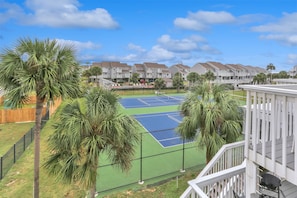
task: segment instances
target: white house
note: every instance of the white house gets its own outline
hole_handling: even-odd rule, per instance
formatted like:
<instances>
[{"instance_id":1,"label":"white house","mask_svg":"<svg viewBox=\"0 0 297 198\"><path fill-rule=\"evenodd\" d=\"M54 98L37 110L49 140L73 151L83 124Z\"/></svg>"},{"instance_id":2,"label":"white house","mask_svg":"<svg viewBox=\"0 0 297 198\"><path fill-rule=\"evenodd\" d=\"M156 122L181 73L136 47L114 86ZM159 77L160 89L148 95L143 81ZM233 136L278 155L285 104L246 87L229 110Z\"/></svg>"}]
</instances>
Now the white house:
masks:
<instances>
[{"instance_id":1,"label":"white house","mask_svg":"<svg viewBox=\"0 0 297 198\"><path fill-rule=\"evenodd\" d=\"M96 66L101 68L102 70L102 77L105 79L110 80L115 82L126 81L131 78L132 72L132 67L126 64L127 63L113 62L94 62L93 64L92 62L92 67Z\"/></svg>"},{"instance_id":2,"label":"white house","mask_svg":"<svg viewBox=\"0 0 297 198\"><path fill-rule=\"evenodd\" d=\"M297 137L297 84L280 84L278 85L244 85L240 86L247 91L247 98L245 124L245 140L231 144L224 145L220 150L201 172L196 179L189 181L189 186L185 192L179 197L183 198L205 198L209 197L214 198L218 197L222 198L245 197L264 197L297 198L297 149L296 145Z\"/></svg>"},{"instance_id":3,"label":"white house","mask_svg":"<svg viewBox=\"0 0 297 198\"><path fill-rule=\"evenodd\" d=\"M191 70L190 66L185 65L181 64L174 64L176 65L171 65L173 66L169 67L169 69L172 75L172 77L177 73L181 74L182 78L185 80L187 80L187 77L190 72L190 68Z\"/></svg>"},{"instance_id":4,"label":"white house","mask_svg":"<svg viewBox=\"0 0 297 198\"><path fill-rule=\"evenodd\" d=\"M216 83L225 83L232 84L237 87L238 84L246 84L251 83L251 82L256 75L260 73L268 73L265 69L257 67L251 66L245 66L238 64L221 64L223 63L208 61L210 62L202 63L198 63L193 66L190 70L191 72L195 72L199 74L200 75L202 75L210 71L213 73L216 78L214 81Z\"/></svg>"}]
</instances>

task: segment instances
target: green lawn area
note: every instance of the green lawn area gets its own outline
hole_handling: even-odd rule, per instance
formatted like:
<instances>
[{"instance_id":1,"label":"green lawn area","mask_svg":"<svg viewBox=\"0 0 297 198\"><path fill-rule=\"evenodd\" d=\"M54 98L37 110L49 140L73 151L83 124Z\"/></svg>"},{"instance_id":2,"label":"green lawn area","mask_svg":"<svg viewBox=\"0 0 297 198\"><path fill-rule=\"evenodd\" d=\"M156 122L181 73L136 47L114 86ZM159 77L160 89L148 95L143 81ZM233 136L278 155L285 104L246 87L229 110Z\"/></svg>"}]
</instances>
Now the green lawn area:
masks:
<instances>
[{"instance_id":1,"label":"green lawn area","mask_svg":"<svg viewBox=\"0 0 297 198\"><path fill-rule=\"evenodd\" d=\"M184 148L185 157L184 164L186 171L185 173L180 173L183 159L183 149L182 145L165 148L161 147L159 143L149 134L145 133L144 129L140 128L139 132L142 133L143 141L142 147L136 148L136 154L132 169L127 173L123 173L119 170L110 166L105 154L100 156L99 165L99 174L97 180L97 190L102 192L98 195L111 198L116 197L166 197L179 197L188 186L187 181L196 177L198 173L205 165L205 152L202 150L198 150L195 143L187 143ZM19 197L32 197L33 179L33 165L34 155L33 150L34 146L32 143L26 151L11 169L0 183L0 194L2 198ZM70 185L57 181L52 177L47 174L43 167L40 168L40 197L44 198L67 197L80 198L85 197L85 191L81 190L78 185ZM165 106L148 108L122 109L123 113L126 113L130 115L148 113L168 112L178 110L178 105L173 106ZM41 133L41 165L48 155L47 142L48 137L53 133L52 125L55 121L51 119L46 124ZM0 125L0 142L2 139L3 132L8 125ZM163 180L171 181L163 185L153 185ZM140 173L140 157L143 157L142 166L142 173ZM106 189L115 188L122 185L122 188L118 188L114 190L105 192ZM141 177L144 182L144 185L137 184ZM17 137L15 142L11 143L9 147L19 139ZM142 149L142 156L140 156L140 149ZM28 130L25 131L21 136Z\"/></svg>"},{"instance_id":2,"label":"green lawn area","mask_svg":"<svg viewBox=\"0 0 297 198\"><path fill-rule=\"evenodd\" d=\"M16 123L0 124L0 156L3 156L12 146L28 132L34 125L34 123L32 122L29 122L25 123Z\"/></svg>"},{"instance_id":3,"label":"green lawn area","mask_svg":"<svg viewBox=\"0 0 297 198\"><path fill-rule=\"evenodd\" d=\"M137 191L145 189L150 185L163 180L179 176L178 182L182 177L179 171L182 166L182 146L176 146L169 148L163 148L154 140L150 134L144 134L142 147L143 151L143 168L142 175L143 185L138 184L140 177L140 147L136 148L136 154L132 169L127 173L123 173L119 170L110 166L105 166L109 163L104 155L100 155L100 166L97 186L97 190L100 191L123 185L123 188L118 188L114 191L102 192L100 197L104 196L108 196L114 192L126 191ZM34 151L33 153L34 144L31 144L21 157L0 182L0 191L1 197L31 197L33 185L33 169ZM70 185L59 182L47 174L43 167L40 168L40 197L75 197L79 198L85 196L85 192L75 185ZM204 166L204 155L199 155L196 146L188 143L185 147L186 159L184 164L185 168L194 167L193 178L197 175L198 171ZM49 136L53 131L52 126L54 120L50 119L41 132L41 165L49 154L47 148L47 140ZM163 107L153 108L148 111L148 108L136 109L124 112L128 114L145 113L153 113L169 111L176 111L179 106ZM185 180L184 185L180 185L179 190L182 193L187 185ZM10 125L3 125L2 128L8 131ZM141 128L139 132L143 134L144 130ZM189 172L183 173L185 175L191 172L189 168ZM154 157L147 157L152 155L157 155ZM197 167L197 160L200 165ZM30 123L30 128L34 123ZM160 177L158 175L165 175ZM13 141L10 146L15 142ZM158 154L163 153L163 155Z\"/></svg>"},{"instance_id":4,"label":"green lawn area","mask_svg":"<svg viewBox=\"0 0 297 198\"><path fill-rule=\"evenodd\" d=\"M23 198L32 197L33 189L33 170L34 168L33 164L34 158L34 144L32 143L16 163L12 167L5 177L0 181L0 197L6 198L15 197ZM80 190L78 186L74 185L69 185L58 182L53 178L48 175L45 170L41 166L40 173L40 197L48 198L73 197L84 197L84 191ZM51 127L53 120L49 120L41 132L41 165L49 154L47 148L47 144L46 140L53 131ZM4 128L4 125L1 127Z\"/></svg>"}]
</instances>

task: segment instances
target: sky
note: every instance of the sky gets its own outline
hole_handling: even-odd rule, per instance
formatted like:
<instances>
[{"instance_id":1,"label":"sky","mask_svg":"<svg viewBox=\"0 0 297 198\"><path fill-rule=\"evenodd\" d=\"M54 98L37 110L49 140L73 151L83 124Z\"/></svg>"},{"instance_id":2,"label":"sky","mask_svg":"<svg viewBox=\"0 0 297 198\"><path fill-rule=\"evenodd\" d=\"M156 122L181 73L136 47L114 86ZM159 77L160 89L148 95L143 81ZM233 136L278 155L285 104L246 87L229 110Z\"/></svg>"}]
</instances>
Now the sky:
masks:
<instances>
[{"instance_id":1,"label":"sky","mask_svg":"<svg viewBox=\"0 0 297 198\"><path fill-rule=\"evenodd\" d=\"M276 71L290 71L297 63L297 0L158 0L41 0L0 0L0 49L2 53L4 49L16 47L18 39L24 38L57 40L61 45L69 44L75 47L77 60L82 64L89 64L93 62L110 61L117 61L131 65L136 63L153 62L170 66L181 63L191 67L198 63L213 61L220 62L224 64L238 64L256 66L265 68L270 62L276 67Z\"/></svg>"}]
</instances>

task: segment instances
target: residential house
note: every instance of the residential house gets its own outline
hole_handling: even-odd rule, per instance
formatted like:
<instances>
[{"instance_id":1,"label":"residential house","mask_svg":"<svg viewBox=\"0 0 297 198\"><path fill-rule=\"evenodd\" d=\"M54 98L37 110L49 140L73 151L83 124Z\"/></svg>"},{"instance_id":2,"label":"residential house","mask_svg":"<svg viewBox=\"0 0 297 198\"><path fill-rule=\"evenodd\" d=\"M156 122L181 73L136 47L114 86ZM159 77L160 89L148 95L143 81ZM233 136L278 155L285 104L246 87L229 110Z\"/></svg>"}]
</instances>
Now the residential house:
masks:
<instances>
[{"instance_id":1,"label":"residential house","mask_svg":"<svg viewBox=\"0 0 297 198\"><path fill-rule=\"evenodd\" d=\"M295 65L288 73L290 77L295 77L297 74L297 65Z\"/></svg>"},{"instance_id":2,"label":"residential house","mask_svg":"<svg viewBox=\"0 0 297 198\"><path fill-rule=\"evenodd\" d=\"M179 73L185 81L186 79L187 81L187 77L190 72L191 67L190 67L186 65L181 64L177 64L175 65L171 65L173 66L169 67L169 71L171 72L172 77L177 73Z\"/></svg>"},{"instance_id":3,"label":"residential house","mask_svg":"<svg viewBox=\"0 0 297 198\"><path fill-rule=\"evenodd\" d=\"M166 79L169 78L169 79L171 78L171 74L167 66L163 64L154 63L146 62L142 63L144 64L134 64L133 71L133 73L139 73L140 77L141 78L142 78L147 82L154 82L155 79L160 78Z\"/></svg>"},{"instance_id":4,"label":"residential house","mask_svg":"<svg viewBox=\"0 0 297 198\"><path fill-rule=\"evenodd\" d=\"M196 63L190 70L190 72L195 72L199 74L200 75L202 75L208 72L209 71L211 71L216 77L216 68L206 63Z\"/></svg>"},{"instance_id":5,"label":"residential house","mask_svg":"<svg viewBox=\"0 0 297 198\"><path fill-rule=\"evenodd\" d=\"M297 138L297 86L292 84L280 84L278 85L241 85L241 88L247 91L247 95L245 113L245 125L244 129L245 139L246 140L230 144L224 145L219 151L200 173L197 178L188 182L189 186L185 192L179 197L184 198L214 198L218 197L223 198L244 197L251 198L260 197L297 198L297 148L296 144Z\"/></svg>"},{"instance_id":6,"label":"residential house","mask_svg":"<svg viewBox=\"0 0 297 198\"><path fill-rule=\"evenodd\" d=\"M171 73L166 65L164 64L152 63L146 62L144 63L143 63L146 73L146 79L150 81L153 81L158 78L162 78L166 79L167 78L171 78Z\"/></svg>"},{"instance_id":7,"label":"residential house","mask_svg":"<svg viewBox=\"0 0 297 198\"><path fill-rule=\"evenodd\" d=\"M249 72L249 70L244 66L240 64L226 64L227 67L233 72L234 76L234 80L239 82L248 83L252 83L250 82L254 79L253 78Z\"/></svg>"},{"instance_id":8,"label":"residential house","mask_svg":"<svg viewBox=\"0 0 297 198\"><path fill-rule=\"evenodd\" d=\"M144 67L143 64L134 64L132 71L133 73L137 73L139 74L139 78L141 79L145 79L146 77L146 72Z\"/></svg>"},{"instance_id":9,"label":"residential house","mask_svg":"<svg viewBox=\"0 0 297 198\"><path fill-rule=\"evenodd\" d=\"M202 75L210 71L213 73L216 78L213 82L220 83L224 83L233 84L236 88L238 84L247 84L251 82L254 76L261 72L265 73L268 72L264 69L257 67L249 66L245 66L238 64L224 64L217 62L207 62L205 63L198 63L193 66L190 70L199 74Z\"/></svg>"},{"instance_id":10,"label":"residential house","mask_svg":"<svg viewBox=\"0 0 297 198\"><path fill-rule=\"evenodd\" d=\"M96 66L102 68L102 77L105 79L115 82L127 82L131 78L132 72L132 67L126 64L127 63L113 62L94 62L91 67Z\"/></svg>"}]
</instances>

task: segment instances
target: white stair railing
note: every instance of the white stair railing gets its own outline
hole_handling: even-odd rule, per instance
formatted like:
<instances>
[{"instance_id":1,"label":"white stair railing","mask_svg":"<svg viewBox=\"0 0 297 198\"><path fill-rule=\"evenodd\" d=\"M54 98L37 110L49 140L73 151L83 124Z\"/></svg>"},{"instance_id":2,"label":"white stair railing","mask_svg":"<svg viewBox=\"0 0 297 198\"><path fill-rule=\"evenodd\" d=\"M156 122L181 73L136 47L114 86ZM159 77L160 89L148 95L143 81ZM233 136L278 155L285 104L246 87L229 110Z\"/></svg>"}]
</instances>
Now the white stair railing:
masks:
<instances>
[{"instance_id":1,"label":"white stair railing","mask_svg":"<svg viewBox=\"0 0 297 198\"><path fill-rule=\"evenodd\" d=\"M226 192L230 193L230 185L232 184L235 186L240 181L242 185L239 190L237 186L236 192L244 192L244 185L243 185L245 173L245 164L243 164L244 158L244 141L240 141L242 142L238 142L224 145L200 173L197 178L188 182L189 186L186 190L180 197L183 198L209 197L209 193L213 193L216 191L225 189L225 194ZM205 177L207 181L205 184ZM233 174L232 171L236 171Z\"/></svg>"}]
</instances>

